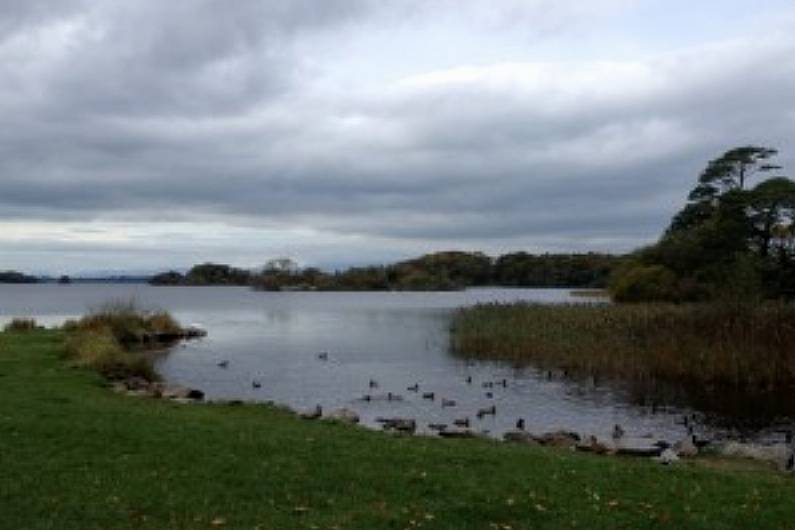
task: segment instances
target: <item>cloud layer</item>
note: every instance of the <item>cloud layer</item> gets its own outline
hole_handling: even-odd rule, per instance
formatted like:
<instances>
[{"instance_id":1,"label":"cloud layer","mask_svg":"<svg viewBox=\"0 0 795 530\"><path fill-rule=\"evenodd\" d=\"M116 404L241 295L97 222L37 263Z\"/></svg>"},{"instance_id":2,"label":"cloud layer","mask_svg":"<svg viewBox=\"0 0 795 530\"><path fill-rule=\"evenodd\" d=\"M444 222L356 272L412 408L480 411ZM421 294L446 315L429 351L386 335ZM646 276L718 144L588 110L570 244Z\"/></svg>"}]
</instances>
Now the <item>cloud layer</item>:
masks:
<instances>
[{"instance_id":1,"label":"cloud layer","mask_svg":"<svg viewBox=\"0 0 795 530\"><path fill-rule=\"evenodd\" d=\"M231 258L248 265L282 254L321 264L381 261L440 248L622 251L654 239L684 198L704 162L732 146L751 143L780 147L783 163L792 169L795 108L794 14L772 3L767 18L731 34L660 49L651 36L667 28L636 28L629 34L615 34L615 20L647 9L642 1L558 2L504 2L499 9L487 2L379 2L363 0L269 2L253 1L95 2L35 0L0 6L0 108L5 122L0 139L0 267L39 268L45 255L73 270L92 268L98 259L118 269L185 265L197 260ZM634 43L636 47L617 52L614 42Z\"/></svg>"}]
</instances>

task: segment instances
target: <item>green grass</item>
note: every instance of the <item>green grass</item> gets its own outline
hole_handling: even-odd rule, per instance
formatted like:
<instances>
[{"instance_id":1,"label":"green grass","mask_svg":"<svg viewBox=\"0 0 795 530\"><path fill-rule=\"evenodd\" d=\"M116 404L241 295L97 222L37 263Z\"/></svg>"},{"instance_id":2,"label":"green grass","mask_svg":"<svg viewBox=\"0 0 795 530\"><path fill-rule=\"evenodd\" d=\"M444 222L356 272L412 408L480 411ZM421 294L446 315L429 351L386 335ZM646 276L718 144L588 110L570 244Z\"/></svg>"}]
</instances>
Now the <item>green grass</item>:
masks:
<instances>
[{"instance_id":1,"label":"green grass","mask_svg":"<svg viewBox=\"0 0 795 530\"><path fill-rule=\"evenodd\" d=\"M664 380L724 385L752 390L791 389L795 385L795 305L771 303L749 307L705 305L635 304L587 304L553 305L515 303L511 304L487 304L459 310L452 323L452 344L455 351L465 356L560 368L589 375L599 375L638 380Z\"/></svg>"},{"instance_id":2,"label":"green grass","mask_svg":"<svg viewBox=\"0 0 795 530\"><path fill-rule=\"evenodd\" d=\"M262 406L183 405L113 394L96 372L68 367L63 360L63 335L59 332L0 334L0 528L26 530L49 529L185 529L189 528L270 529L395 529L720 528L795 528L795 480L770 471L753 468L708 469L694 464L669 469L646 461L596 457L551 449L515 447L488 441L403 438L324 422L307 422L275 408Z\"/></svg>"}]
</instances>

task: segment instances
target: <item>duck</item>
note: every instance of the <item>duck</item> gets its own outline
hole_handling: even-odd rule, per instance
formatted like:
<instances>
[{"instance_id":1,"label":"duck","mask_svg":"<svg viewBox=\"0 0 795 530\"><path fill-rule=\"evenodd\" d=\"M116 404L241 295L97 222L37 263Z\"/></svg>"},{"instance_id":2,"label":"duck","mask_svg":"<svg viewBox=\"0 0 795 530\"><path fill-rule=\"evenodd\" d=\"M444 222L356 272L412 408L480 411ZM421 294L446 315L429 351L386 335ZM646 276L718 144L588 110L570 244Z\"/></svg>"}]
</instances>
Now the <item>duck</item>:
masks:
<instances>
[{"instance_id":1,"label":"duck","mask_svg":"<svg viewBox=\"0 0 795 530\"><path fill-rule=\"evenodd\" d=\"M326 352L324 351L317 354L317 359L323 361L327 361L328 359L328 352Z\"/></svg>"},{"instance_id":2,"label":"duck","mask_svg":"<svg viewBox=\"0 0 795 530\"><path fill-rule=\"evenodd\" d=\"M493 388L494 384L493 382L489 381L482 383L483 388Z\"/></svg>"},{"instance_id":3,"label":"duck","mask_svg":"<svg viewBox=\"0 0 795 530\"><path fill-rule=\"evenodd\" d=\"M471 384L472 382L472 376L467 376L465 380L465 381L467 384Z\"/></svg>"},{"instance_id":4,"label":"duck","mask_svg":"<svg viewBox=\"0 0 795 530\"><path fill-rule=\"evenodd\" d=\"M415 383L414 385L407 387L407 390L413 392L418 392L419 390L419 383Z\"/></svg>"},{"instance_id":5,"label":"duck","mask_svg":"<svg viewBox=\"0 0 795 530\"><path fill-rule=\"evenodd\" d=\"M432 423L428 425L429 429L434 431L441 432L446 430L447 428L447 424L439 423Z\"/></svg>"},{"instance_id":6,"label":"duck","mask_svg":"<svg viewBox=\"0 0 795 530\"><path fill-rule=\"evenodd\" d=\"M447 399L442 399L441 403L442 407L455 407L457 404L455 400Z\"/></svg>"},{"instance_id":7,"label":"duck","mask_svg":"<svg viewBox=\"0 0 795 530\"><path fill-rule=\"evenodd\" d=\"M261 388L261 382L257 380L253 380L251 384L252 384L252 387L256 389Z\"/></svg>"},{"instance_id":8,"label":"duck","mask_svg":"<svg viewBox=\"0 0 795 530\"><path fill-rule=\"evenodd\" d=\"M434 400L435 398L435 393L433 392L427 392L422 394L422 398L425 399L430 400Z\"/></svg>"},{"instance_id":9,"label":"duck","mask_svg":"<svg viewBox=\"0 0 795 530\"><path fill-rule=\"evenodd\" d=\"M494 396L493 392L489 391L485 392L485 397L488 399L492 399Z\"/></svg>"},{"instance_id":10,"label":"duck","mask_svg":"<svg viewBox=\"0 0 795 530\"><path fill-rule=\"evenodd\" d=\"M217 363L217 365L218 367L223 368L228 368L229 364L229 361L227 360L223 360Z\"/></svg>"},{"instance_id":11,"label":"duck","mask_svg":"<svg viewBox=\"0 0 795 530\"><path fill-rule=\"evenodd\" d=\"M504 378L502 380L497 383L504 388L507 388L507 380L508 379Z\"/></svg>"},{"instance_id":12,"label":"duck","mask_svg":"<svg viewBox=\"0 0 795 530\"><path fill-rule=\"evenodd\" d=\"M373 379L370 379L368 385L369 383L369 388L374 389L379 387L379 385L377 381Z\"/></svg>"},{"instance_id":13,"label":"duck","mask_svg":"<svg viewBox=\"0 0 795 530\"><path fill-rule=\"evenodd\" d=\"M525 421L523 418L519 418L521 419L518 419L515 425L515 427L517 430L524 431L525 429Z\"/></svg>"}]
</instances>

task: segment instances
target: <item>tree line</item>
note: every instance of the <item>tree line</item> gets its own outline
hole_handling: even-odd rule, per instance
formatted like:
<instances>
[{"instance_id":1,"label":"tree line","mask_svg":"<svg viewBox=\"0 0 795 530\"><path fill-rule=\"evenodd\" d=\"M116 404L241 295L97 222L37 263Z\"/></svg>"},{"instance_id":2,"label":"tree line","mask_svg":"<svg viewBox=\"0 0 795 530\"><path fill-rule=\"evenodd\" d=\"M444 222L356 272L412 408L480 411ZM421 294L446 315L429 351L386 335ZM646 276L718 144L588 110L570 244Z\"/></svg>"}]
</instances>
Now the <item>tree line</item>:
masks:
<instances>
[{"instance_id":1,"label":"tree line","mask_svg":"<svg viewBox=\"0 0 795 530\"><path fill-rule=\"evenodd\" d=\"M156 275L149 282L154 285L232 285L251 286L257 289L274 291L283 290L452 290L481 286L546 287L598 288L607 286L608 277L620 258L612 255L595 253L573 254L531 254L524 252L508 253L495 258L480 252L446 251L429 254L388 265L353 267L341 271L327 272L314 267L300 268L290 259L273 260L260 270L250 271L226 265L207 263L195 266L184 274L174 271Z\"/></svg>"}]
</instances>

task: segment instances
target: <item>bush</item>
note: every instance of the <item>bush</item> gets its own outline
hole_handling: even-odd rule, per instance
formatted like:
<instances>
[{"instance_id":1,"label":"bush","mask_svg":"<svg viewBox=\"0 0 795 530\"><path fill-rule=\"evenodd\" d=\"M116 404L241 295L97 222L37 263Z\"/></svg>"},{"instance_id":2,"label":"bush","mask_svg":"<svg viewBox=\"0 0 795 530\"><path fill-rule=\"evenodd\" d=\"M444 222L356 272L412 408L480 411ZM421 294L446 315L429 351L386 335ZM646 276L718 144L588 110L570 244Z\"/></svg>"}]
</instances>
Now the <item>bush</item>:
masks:
<instances>
[{"instance_id":1,"label":"bush","mask_svg":"<svg viewBox=\"0 0 795 530\"><path fill-rule=\"evenodd\" d=\"M610 290L614 300L620 302L665 301L676 301L676 290L677 279L675 274L669 269L661 265L632 265L620 272L611 283Z\"/></svg>"},{"instance_id":2,"label":"bush","mask_svg":"<svg viewBox=\"0 0 795 530\"><path fill-rule=\"evenodd\" d=\"M26 332L34 330L38 328L37 324L35 319L29 318L14 318L12 321L5 325L4 330L6 332Z\"/></svg>"}]
</instances>

